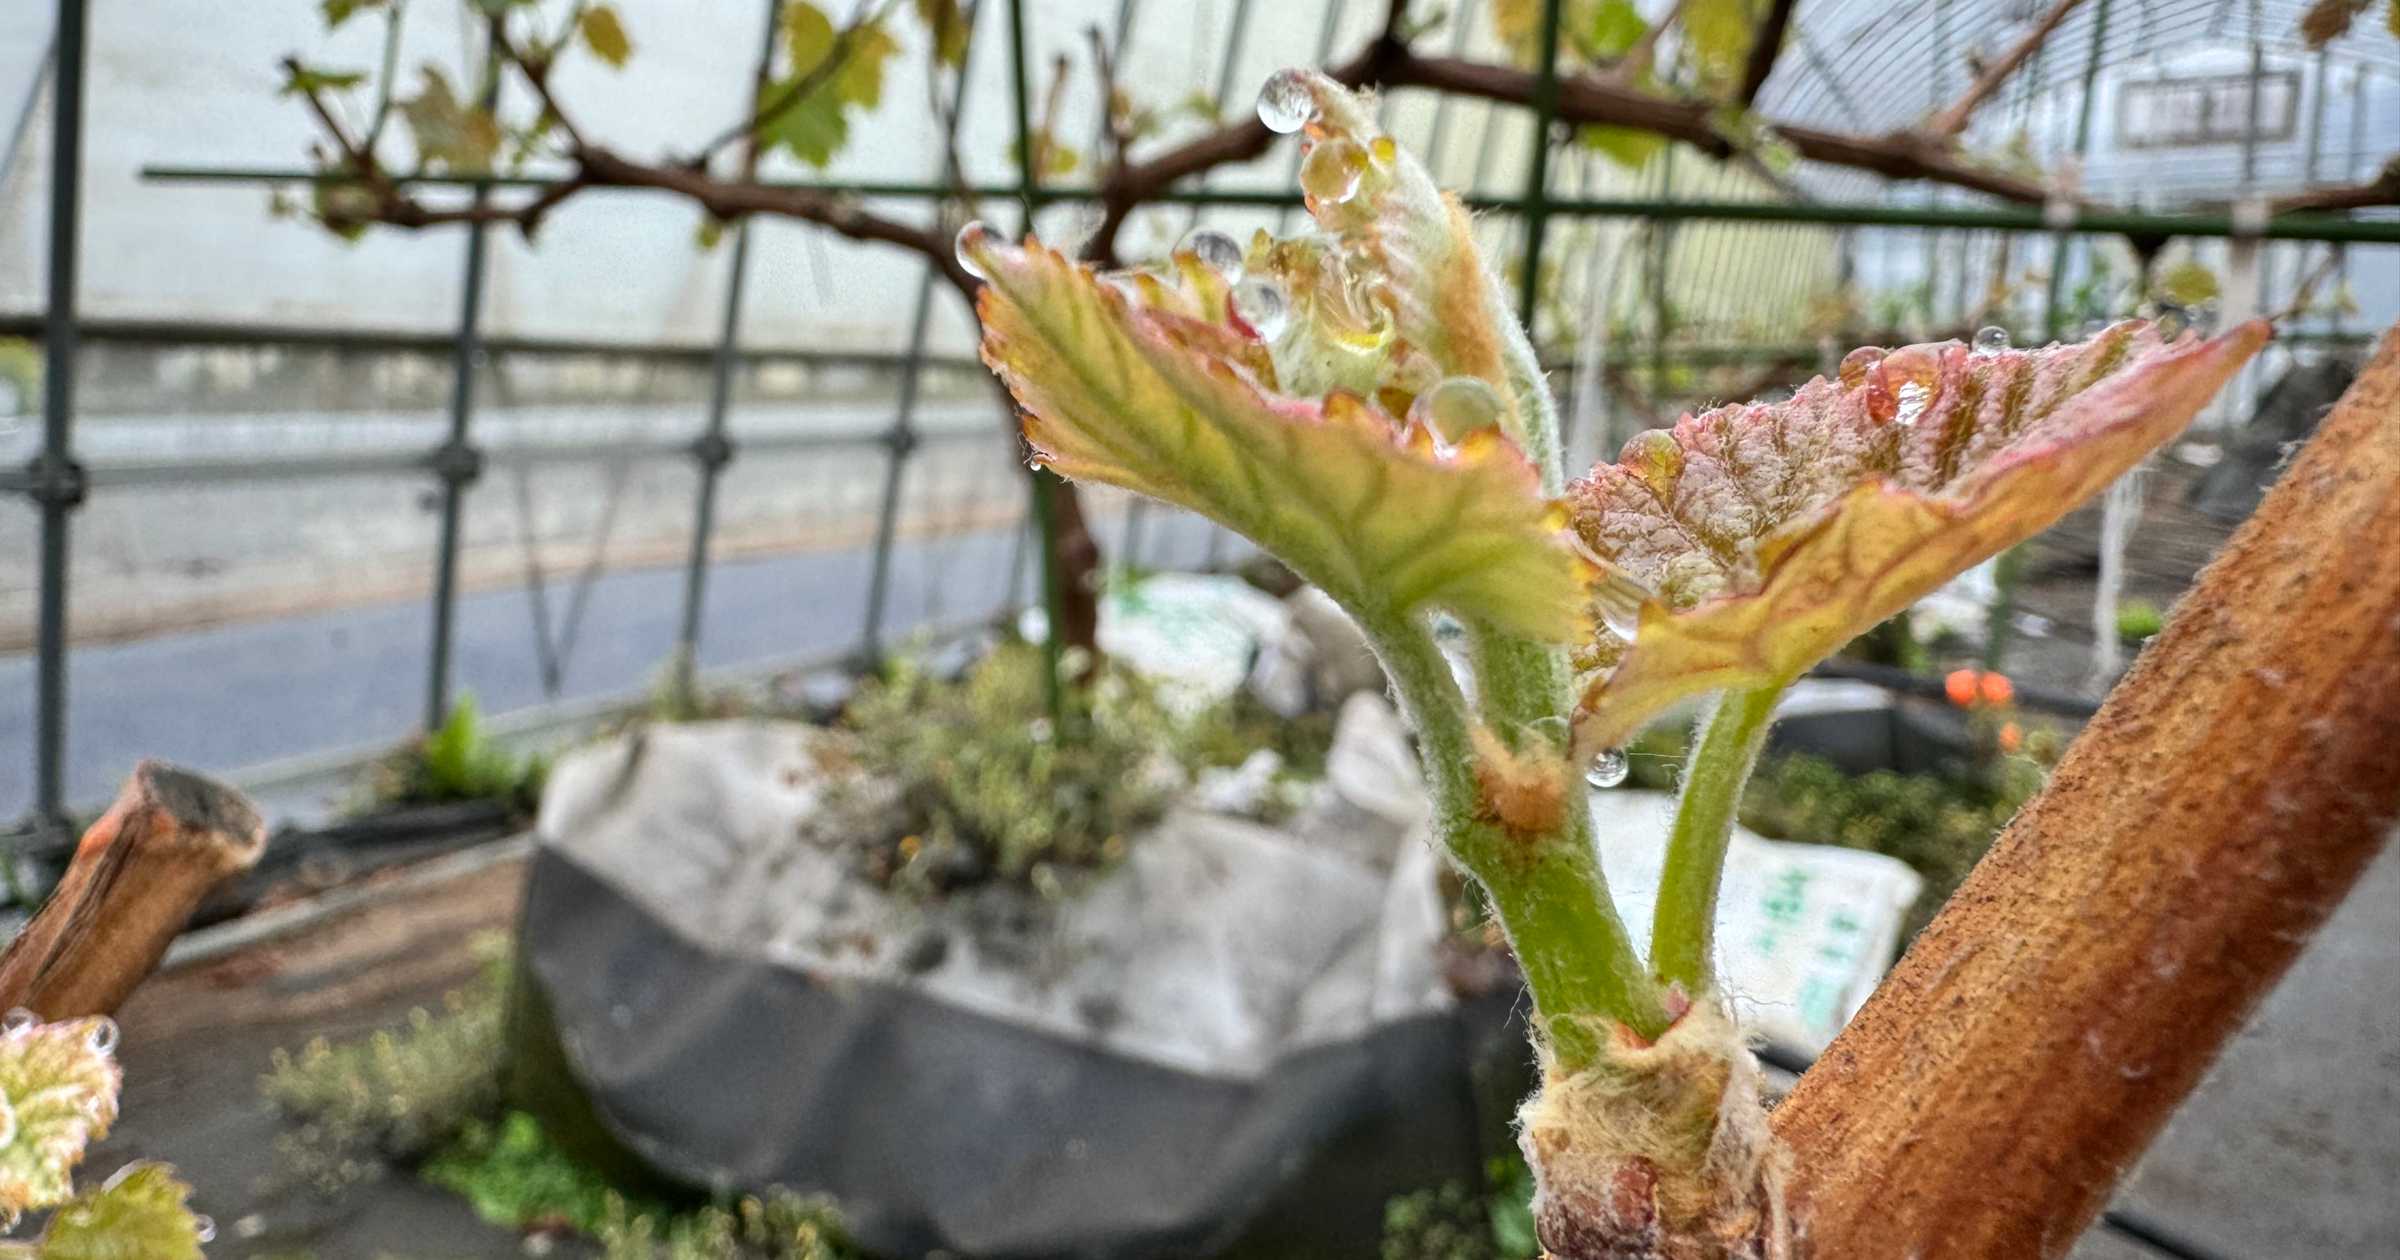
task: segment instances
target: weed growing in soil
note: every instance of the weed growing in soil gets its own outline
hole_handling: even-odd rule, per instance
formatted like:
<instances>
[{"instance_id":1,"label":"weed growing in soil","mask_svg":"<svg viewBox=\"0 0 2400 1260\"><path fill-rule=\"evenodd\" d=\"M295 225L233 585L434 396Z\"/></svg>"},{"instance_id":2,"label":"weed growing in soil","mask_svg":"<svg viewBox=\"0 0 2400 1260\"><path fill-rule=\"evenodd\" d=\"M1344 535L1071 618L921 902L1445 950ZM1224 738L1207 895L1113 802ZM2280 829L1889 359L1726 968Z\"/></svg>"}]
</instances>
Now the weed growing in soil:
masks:
<instances>
[{"instance_id":1,"label":"weed growing in soil","mask_svg":"<svg viewBox=\"0 0 2400 1260\"><path fill-rule=\"evenodd\" d=\"M370 788L372 805L390 807L482 800L502 802L515 813L529 818L536 811L549 764L543 757L520 757L499 744L489 733L471 697L462 695L441 727L397 750L378 767Z\"/></svg>"}]
</instances>

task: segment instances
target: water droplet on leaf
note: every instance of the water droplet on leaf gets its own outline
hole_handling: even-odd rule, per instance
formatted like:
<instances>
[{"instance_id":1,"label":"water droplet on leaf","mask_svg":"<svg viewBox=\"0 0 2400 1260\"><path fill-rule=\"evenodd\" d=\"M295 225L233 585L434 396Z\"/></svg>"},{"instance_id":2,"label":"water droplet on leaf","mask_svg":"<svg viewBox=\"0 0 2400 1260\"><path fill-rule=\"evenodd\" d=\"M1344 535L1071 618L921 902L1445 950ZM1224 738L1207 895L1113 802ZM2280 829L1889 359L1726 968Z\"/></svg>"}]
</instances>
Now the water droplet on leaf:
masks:
<instances>
[{"instance_id":1,"label":"water droplet on leaf","mask_svg":"<svg viewBox=\"0 0 2400 1260\"><path fill-rule=\"evenodd\" d=\"M969 222L960 228L955 239L956 256L961 268L977 280L988 280L989 276L972 256L973 249L979 245L989 231L980 220Z\"/></svg>"},{"instance_id":2,"label":"water droplet on leaf","mask_svg":"<svg viewBox=\"0 0 2400 1260\"><path fill-rule=\"evenodd\" d=\"M1887 355L1887 351L1877 347L1862 347L1848 352L1840 362L1836 377L1844 387L1855 389L1866 383L1868 372Z\"/></svg>"},{"instance_id":3,"label":"water droplet on leaf","mask_svg":"<svg viewBox=\"0 0 2400 1260\"><path fill-rule=\"evenodd\" d=\"M1338 204L1351 200L1356 194L1368 165L1365 149L1349 139L1337 138L1316 145L1309 152L1299 172L1300 183L1308 195L1323 203Z\"/></svg>"},{"instance_id":4,"label":"water droplet on leaf","mask_svg":"<svg viewBox=\"0 0 2400 1260\"><path fill-rule=\"evenodd\" d=\"M120 1031L114 1020L104 1016L98 1018L94 1024L89 1035L89 1043L93 1051L102 1055L111 1055L119 1043Z\"/></svg>"},{"instance_id":5,"label":"water droplet on leaf","mask_svg":"<svg viewBox=\"0 0 2400 1260\"><path fill-rule=\"evenodd\" d=\"M0 1033L12 1035L26 1031L39 1022L39 1017L30 1010L21 1007L12 1009L4 1017L0 1017Z\"/></svg>"},{"instance_id":6,"label":"water droplet on leaf","mask_svg":"<svg viewBox=\"0 0 2400 1260\"><path fill-rule=\"evenodd\" d=\"M1227 233L1211 228L1196 228L1184 237L1178 247L1179 251L1192 253L1201 263L1231 282L1241 279L1245 270L1243 252L1239 244Z\"/></svg>"},{"instance_id":7,"label":"water droplet on leaf","mask_svg":"<svg viewBox=\"0 0 2400 1260\"><path fill-rule=\"evenodd\" d=\"M213 1218L206 1215L198 1215L193 1218L194 1235L197 1242L205 1244L213 1241L216 1235L216 1226Z\"/></svg>"},{"instance_id":8,"label":"water droplet on leaf","mask_svg":"<svg viewBox=\"0 0 2400 1260\"><path fill-rule=\"evenodd\" d=\"M1924 412L1932 394L1926 386L1913 381L1904 381L1899 387L1896 394L1897 406L1892 418L1893 422L1905 427L1913 426Z\"/></svg>"},{"instance_id":9,"label":"water droplet on leaf","mask_svg":"<svg viewBox=\"0 0 2400 1260\"><path fill-rule=\"evenodd\" d=\"M1444 379L1422 398L1426 420L1441 438L1454 442L1476 430L1497 423L1503 411L1503 401L1491 385L1479 378L1461 375Z\"/></svg>"},{"instance_id":10,"label":"water droplet on leaf","mask_svg":"<svg viewBox=\"0 0 2400 1260\"><path fill-rule=\"evenodd\" d=\"M1295 133L1318 115L1318 107L1302 71L1287 68L1272 75L1263 87L1257 101L1257 112L1262 123L1271 131L1281 134Z\"/></svg>"},{"instance_id":11,"label":"water droplet on leaf","mask_svg":"<svg viewBox=\"0 0 2400 1260\"><path fill-rule=\"evenodd\" d=\"M1236 285L1229 297L1233 312L1257 334L1261 340L1272 342L1280 336L1288 321L1288 305L1283 291L1272 282L1262 279L1250 279Z\"/></svg>"},{"instance_id":12,"label":"water droplet on leaf","mask_svg":"<svg viewBox=\"0 0 2400 1260\"><path fill-rule=\"evenodd\" d=\"M1655 597L1651 591L1621 570L1610 570L1602 575L1594 585L1592 600L1605 626L1615 635L1629 644L1637 637L1642 607Z\"/></svg>"},{"instance_id":13,"label":"water droplet on leaf","mask_svg":"<svg viewBox=\"0 0 2400 1260\"><path fill-rule=\"evenodd\" d=\"M1629 775L1629 759L1624 751L1618 747L1603 750L1595 756L1587 769L1586 782L1595 788L1613 788L1623 783Z\"/></svg>"},{"instance_id":14,"label":"water droplet on leaf","mask_svg":"<svg viewBox=\"0 0 2400 1260\"><path fill-rule=\"evenodd\" d=\"M1976 353L1989 354L2008 349L2010 345L2010 335L2006 329L1997 325L1981 327L1974 335L1972 341L1972 348Z\"/></svg>"}]
</instances>

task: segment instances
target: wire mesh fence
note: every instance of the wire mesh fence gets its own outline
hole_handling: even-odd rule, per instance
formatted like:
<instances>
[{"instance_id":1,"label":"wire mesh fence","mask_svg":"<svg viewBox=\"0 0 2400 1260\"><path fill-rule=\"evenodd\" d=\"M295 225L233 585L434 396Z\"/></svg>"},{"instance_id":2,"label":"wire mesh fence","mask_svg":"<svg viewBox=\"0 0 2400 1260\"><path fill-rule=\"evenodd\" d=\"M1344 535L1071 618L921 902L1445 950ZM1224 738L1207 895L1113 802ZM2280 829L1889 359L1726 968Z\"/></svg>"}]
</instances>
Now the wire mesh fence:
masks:
<instances>
[{"instance_id":1,"label":"wire mesh fence","mask_svg":"<svg viewBox=\"0 0 2400 1260\"><path fill-rule=\"evenodd\" d=\"M1034 590L1021 453L990 382L936 333L957 315L926 266L886 298L905 315L899 345L873 352L759 342L742 327L743 277L803 244L788 229L736 228L724 252L729 284L711 345L604 344L483 336L486 242L459 234L457 326L446 336L79 320L73 262L86 6L65 0L44 77L54 88L49 301L6 331L42 338L50 375L42 425L21 427L0 486L34 507L0 518L13 568L0 583L0 642L20 653L31 705L0 720L22 758L0 770L0 807L52 829L139 750L225 767L400 736L470 689L492 710L636 694L666 670L871 654L912 631L1002 615ZM2253 222L2240 208L2097 214L1873 185L1860 173L1709 160L1673 149L1633 171L1534 109L1410 90L1385 98L1385 122L1478 211L1485 246L1510 269L1566 407L1572 453L1586 462L1693 406L1790 387L1860 341L1966 335L1987 324L2036 339L2131 311L2161 267L2187 257L2249 285L2222 305L2272 312L2362 264L2387 266L2400 224L2384 215ZM2159 31L2199 31L2296 83L2291 128L2238 143L2240 189L2358 175L2397 60L2379 42L2337 64L2301 56L2224 6L2101 3L2061 32L2004 105L2008 121L2060 152L2118 141L2126 84L2170 78ZM2007 17L2004 6L1937 2L1872 56L1855 36L1881 6L1839 5L1795 33L1796 68L1762 99L1778 108L1896 122L1924 107L1880 89L1888 79L1950 92L1944 69ZM1330 1L1294 12L1238 2L1185 13L1121 0L1096 32L1119 53L1144 41L1189 46L1193 74L1222 110L1276 64L1328 60L1370 34L1383 6ZM1135 217L1123 248L1153 255L1194 227L1288 230L1300 215L1292 154L1174 189ZM1023 201L1052 236L1086 225L1093 188L1068 180L1036 188L1017 182L791 182L913 207ZM1111 561L1135 567L1220 563L1234 551L1206 524L1100 493L1089 504ZM1026 64L1087 37L1039 10L978 5L979 87L1007 54L1018 115L1030 108ZM320 711L264 731L209 715L161 729L162 704L131 677L222 715L229 686L307 688ZM2360 338L2365 321L2332 304L2299 316L2234 397L2253 400L2290 361ZM239 636L254 665L226 672L158 637ZM1488 48L1486 6L1466 0L1441 39L1456 53ZM155 178L272 183L306 175L286 169L156 169Z\"/></svg>"}]
</instances>

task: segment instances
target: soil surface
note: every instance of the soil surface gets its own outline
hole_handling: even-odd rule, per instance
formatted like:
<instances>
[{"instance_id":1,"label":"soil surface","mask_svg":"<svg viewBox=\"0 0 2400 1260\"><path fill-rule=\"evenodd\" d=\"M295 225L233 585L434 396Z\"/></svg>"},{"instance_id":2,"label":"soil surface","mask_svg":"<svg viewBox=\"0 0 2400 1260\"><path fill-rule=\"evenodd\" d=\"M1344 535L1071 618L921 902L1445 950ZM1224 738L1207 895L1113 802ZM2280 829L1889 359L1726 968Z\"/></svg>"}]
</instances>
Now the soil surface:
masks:
<instances>
[{"instance_id":1,"label":"soil surface","mask_svg":"<svg viewBox=\"0 0 2400 1260\"><path fill-rule=\"evenodd\" d=\"M108 1171L135 1157L168 1160L194 1185L193 1205L219 1224L211 1260L496 1260L529 1254L515 1233L486 1226L457 1197L402 1174L383 1176L327 1197L305 1186L280 1185L274 1143L283 1125L260 1099L256 1085L276 1048L296 1048L315 1036L341 1041L404 1023L412 1007L439 1008L443 994L471 979L481 964L473 943L482 935L509 930L522 891L523 859L491 860L490 850L389 876L371 897L287 932L163 971L147 983L121 1013L126 1087L117 1131L90 1157L89 1168Z\"/></svg>"}]
</instances>

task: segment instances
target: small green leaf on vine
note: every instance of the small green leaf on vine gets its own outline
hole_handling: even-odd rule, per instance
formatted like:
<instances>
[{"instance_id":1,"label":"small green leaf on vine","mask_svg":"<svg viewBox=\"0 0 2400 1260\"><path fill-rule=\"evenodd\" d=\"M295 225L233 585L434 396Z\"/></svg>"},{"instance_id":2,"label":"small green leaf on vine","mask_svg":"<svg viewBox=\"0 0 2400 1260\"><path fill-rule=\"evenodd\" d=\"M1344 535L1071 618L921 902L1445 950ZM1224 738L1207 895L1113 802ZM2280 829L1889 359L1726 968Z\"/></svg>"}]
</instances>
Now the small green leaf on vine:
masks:
<instances>
[{"instance_id":1,"label":"small green leaf on vine","mask_svg":"<svg viewBox=\"0 0 2400 1260\"><path fill-rule=\"evenodd\" d=\"M421 69L423 84L417 96L399 105L414 137L421 165L429 169L438 167L456 173L479 173L489 169L502 141L500 127L488 109L463 107L440 68L428 64Z\"/></svg>"},{"instance_id":2,"label":"small green leaf on vine","mask_svg":"<svg viewBox=\"0 0 2400 1260\"><path fill-rule=\"evenodd\" d=\"M586 47L596 56L613 68L623 68L632 53L632 46L620 16L612 4L599 4L584 10L577 22L577 31Z\"/></svg>"},{"instance_id":3,"label":"small green leaf on vine","mask_svg":"<svg viewBox=\"0 0 2400 1260\"><path fill-rule=\"evenodd\" d=\"M22 1212L50 1207L66 1200L72 1192L71 1175L90 1143L105 1136L116 1117L121 1071L113 1056L116 1026L102 1017L45 1024L19 1010L0 1023L0 1218L13 1219Z\"/></svg>"},{"instance_id":4,"label":"small green leaf on vine","mask_svg":"<svg viewBox=\"0 0 2400 1260\"><path fill-rule=\"evenodd\" d=\"M191 1190L165 1164L143 1162L127 1165L98 1189L80 1193L53 1216L40 1242L39 1260L202 1260L202 1245L214 1234L213 1224L191 1212L186 1203Z\"/></svg>"},{"instance_id":5,"label":"small green leaf on vine","mask_svg":"<svg viewBox=\"0 0 2400 1260\"><path fill-rule=\"evenodd\" d=\"M1260 542L1355 613L1403 616L1433 608L1556 642L1573 633L1580 620L1583 562L1562 539L1531 463L1488 422L1451 442L1423 412L1403 421L1365 393L1339 387L1311 399L1278 391L1278 363L1258 325L1282 319L1282 302L1214 271L1193 251L1178 252L1169 271L1109 280L1039 244L1010 248L972 226L961 238L961 259L989 280L978 301L985 330L982 354L1026 409L1025 434L1039 461L1070 477L1105 482L1190 508Z\"/></svg>"}]
</instances>

